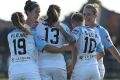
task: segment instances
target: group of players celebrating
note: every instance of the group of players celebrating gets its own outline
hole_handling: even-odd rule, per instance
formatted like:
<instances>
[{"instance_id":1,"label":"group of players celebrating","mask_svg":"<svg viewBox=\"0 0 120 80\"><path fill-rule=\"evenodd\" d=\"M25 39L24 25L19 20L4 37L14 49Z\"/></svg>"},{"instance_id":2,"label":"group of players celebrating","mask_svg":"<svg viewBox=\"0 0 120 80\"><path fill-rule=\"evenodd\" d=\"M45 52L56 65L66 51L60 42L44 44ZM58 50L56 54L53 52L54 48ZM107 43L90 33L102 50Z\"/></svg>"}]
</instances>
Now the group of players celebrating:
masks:
<instances>
[{"instance_id":1,"label":"group of players celebrating","mask_svg":"<svg viewBox=\"0 0 120 80\"><path fill-rule=\"evenodd\" d=\"M14 12L11 16L11 20L13 24L14 28L8 35L8 40L10 52L11 53L9 61L9 67L8 72L9 76L9 80L69 80L103 80L105 72L105 70L103 62L103 56L105 55L104 50L104 46L108 49L117 61L120 62L120 58L118 50L116 48L112 42L112 41L108 32L105 28L100 25L96 23L96 17L99 16L98 13L98 5L96 4L86 4L83 10L83 13L76 12L71 15L71 20L72 30L70 30L69 26L66 25L59 20L61 10L59 6L54 4L50 5L47 11L47 18L43 20L39 19L40 8L37 2L29 0L25 3L24 10L26 14L27 18L25 21L23 14L20 12ZM67 61L69 62L65 62L64 55L67 51L71 56L70 60Z\"/></svg>"}]
</instances>

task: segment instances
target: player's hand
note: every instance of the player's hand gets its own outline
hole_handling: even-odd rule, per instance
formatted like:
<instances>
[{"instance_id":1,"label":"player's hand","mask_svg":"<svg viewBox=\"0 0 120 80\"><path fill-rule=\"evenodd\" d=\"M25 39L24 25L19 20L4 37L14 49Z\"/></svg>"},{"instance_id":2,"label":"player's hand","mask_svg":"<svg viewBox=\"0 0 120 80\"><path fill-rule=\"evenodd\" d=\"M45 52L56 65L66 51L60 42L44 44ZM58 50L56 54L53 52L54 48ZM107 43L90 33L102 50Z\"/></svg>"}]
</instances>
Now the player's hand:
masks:
<instances>
[{"instance_id":1,"label":"player's hand","mask_svg":"<svg viewBox=\"0 0 120 80\"><path fill-rule=\"evenodd\" d=\"M58 21L54 23L53 26L59 29L61 28L60 22Z\"/></svg>"}]
</instances>

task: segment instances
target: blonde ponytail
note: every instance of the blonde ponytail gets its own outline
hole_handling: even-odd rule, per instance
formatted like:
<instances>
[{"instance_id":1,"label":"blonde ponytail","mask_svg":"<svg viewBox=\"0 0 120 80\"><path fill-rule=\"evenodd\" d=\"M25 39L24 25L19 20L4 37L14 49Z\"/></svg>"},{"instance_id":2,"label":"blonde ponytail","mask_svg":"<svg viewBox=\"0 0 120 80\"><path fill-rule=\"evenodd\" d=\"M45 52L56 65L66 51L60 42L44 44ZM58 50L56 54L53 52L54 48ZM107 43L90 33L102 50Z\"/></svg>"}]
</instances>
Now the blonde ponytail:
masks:
<instances>
[{"instance_id":1,"label":"blonde ponytail","mask_svg":"<svg viewBox=\"0 0 120 80\"><path fill-rule=\"evenodd\" d=\"M22 31L26 33L27 34L34 35L31 33L33 32L24 27L24 21L23 23L24 19L24 15L23 17L22 13L18 12L14 12L16 13L13 13L11 18L13 25L20 29Z\"/></svg>"}]
</instances>

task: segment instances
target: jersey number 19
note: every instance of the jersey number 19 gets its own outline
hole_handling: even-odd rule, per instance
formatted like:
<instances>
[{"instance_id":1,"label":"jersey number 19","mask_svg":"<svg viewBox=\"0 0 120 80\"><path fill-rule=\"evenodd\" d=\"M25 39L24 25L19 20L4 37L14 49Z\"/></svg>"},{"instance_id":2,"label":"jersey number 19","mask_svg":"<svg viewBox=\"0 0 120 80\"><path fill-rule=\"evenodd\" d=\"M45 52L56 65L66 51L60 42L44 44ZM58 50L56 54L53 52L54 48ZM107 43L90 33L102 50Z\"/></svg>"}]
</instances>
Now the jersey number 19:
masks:
<instances>
[{"instance_id":1,"label":"jersey number 19","mask_svg":"<svg viewBox=\"0 0 120 80\"><path fill-rule=\"evenodd\" d=\"M13 40L14 48L15 55L19 55L26 54L26 50L25 39L23 38L19 38L21 39L15 39Z\"/></svg>"}]
</instances>

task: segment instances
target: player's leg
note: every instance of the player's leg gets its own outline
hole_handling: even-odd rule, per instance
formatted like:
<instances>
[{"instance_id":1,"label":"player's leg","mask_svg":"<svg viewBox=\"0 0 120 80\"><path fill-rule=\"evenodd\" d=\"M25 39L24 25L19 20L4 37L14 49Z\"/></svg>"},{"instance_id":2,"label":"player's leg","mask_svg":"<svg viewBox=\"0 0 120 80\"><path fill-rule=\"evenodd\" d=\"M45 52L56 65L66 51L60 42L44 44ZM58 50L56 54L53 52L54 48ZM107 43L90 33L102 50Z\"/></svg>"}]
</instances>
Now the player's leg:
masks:
<instances>
[{"instance_id":1,"label":"player's leg","mask_svg":"<svg viewBox=\"0 0 120 80\"><path fill-rule=\"evenodd\" d=\"M41 78L38 72L28 72L30 73L25 73L23 74L24 78L24 80L41 80Z\"/></svg>"},{"instance_id":2,"label":"player's leg","mask_svg":"<svg viewBox=\"0 0 120 80\"><path fill-rule=\"evenodd\" d=\"M80 75L79 77L79 72L75 71L73 71L72 75L71 79L72 77L72 80L81 80Z\"/></svg>"},{"instance_id":3,"label":"player's leg","mask_svg":"<svg viewBox=\"0 0 120 80\"><path fill-rule=\"evenodd\" d=\"M80 63L82 62L80 61L78 61L75 65L72 75L72 80L87 80L88 75L87 70L86 63L85 65Z\"/></svg>"},{"instance_id":4,"label":"player's leg","mask_svg":"<svg viewBox=\"0 0 120 80\"><path fill-rule=\"evenodd\" d=\"M68 52L67 51L64 55L65 60L66 64L66 68L68 65L71 61L71 54ZM67 80L71 80L71 75L67 74Z\"/></svg>"},{"instance_id":5,"label":"player's leg","mask_svg":"<svg viewBox=\"0 0 120 80\"><path fill-rule=\"evenodd\" d=\"M97 66L99 66L95 64L91 64L87 65L88 64L83 64L79 65L78 62L75 66L74 71L73 69L72 80L100 80L100 74Z\"/></svg>"},{"instance_id":6,"label":"player's leg","mask_svg":"<svg viewBox=\"0 0 120 80\"><path fill-rule=\"evenodd\" d=\"M48 68L40 68L39 71L41 78L41 80L52 80L52 76L50 74L50 69Z\"/></svg>"},{"instance_id":7,"label":"player's leg","mask_svg":"<svg viewBox=\"0 0 120 80\"><path fill-rule=\"evenodd\" d=\"M52 69L53 73L52 71L53 75L52 80L67 80L67 74L66 70L58 68Z\"/></svg>"},{"instance_id":8,"label":"player's leg","mask_svg":"<svg viewBox=\"0 0 120 80\"><path fill-rule=\"evenodd\" d=\"M72 74L72 80L87 80L88 74L86 68L86 66L82 66L82 64L80 68L80 66L78 67L75 66Z\"/></svg>"},{"instance_id":9,"label":"player's leg","mask_svg":"<svg viewBox=\"0 0 120 80\"><path fill-rule=\"evenodd\" d=\"M9 75L9 79L7 80L22 80L23 78L24 77L20 74L17 74L13 75Z\"/></svg>"},{"instance_id":10,"label":"player's leg","mask_svg":"<svg viewBox=\"0 0 120 80\"><path fill-rule=\"evenodd\" d=\"M98 67L98 65L94 64L93 65L89 65L92 67L88 69L90 74L91 79L89 80L101 80L100 73ZM92 74L91 75L91 73L92 73Z\"/></svg>"}]
</instances>

